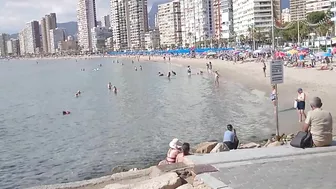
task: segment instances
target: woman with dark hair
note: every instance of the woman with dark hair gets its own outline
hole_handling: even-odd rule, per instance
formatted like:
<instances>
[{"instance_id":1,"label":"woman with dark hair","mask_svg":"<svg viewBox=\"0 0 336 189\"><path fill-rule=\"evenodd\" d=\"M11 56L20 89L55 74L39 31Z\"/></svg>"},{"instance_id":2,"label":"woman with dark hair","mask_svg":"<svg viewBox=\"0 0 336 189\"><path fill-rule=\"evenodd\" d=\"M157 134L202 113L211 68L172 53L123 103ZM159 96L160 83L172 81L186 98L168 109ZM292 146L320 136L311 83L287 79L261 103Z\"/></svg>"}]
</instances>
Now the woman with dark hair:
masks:
<instances>
[{"instance_id":1,"label":"woman with dark hair","mask_svg":"<svg viewBox=\"0 0 336 189\"><path fill-rule=\"evenodd\" d=\"M190 144L188 143L183 143L181 148L182 152L177 155L176 159L176 163L183 162L184 158L184 156L191 155L189 152L190 150Z\"/></svg>"}]
</instances>

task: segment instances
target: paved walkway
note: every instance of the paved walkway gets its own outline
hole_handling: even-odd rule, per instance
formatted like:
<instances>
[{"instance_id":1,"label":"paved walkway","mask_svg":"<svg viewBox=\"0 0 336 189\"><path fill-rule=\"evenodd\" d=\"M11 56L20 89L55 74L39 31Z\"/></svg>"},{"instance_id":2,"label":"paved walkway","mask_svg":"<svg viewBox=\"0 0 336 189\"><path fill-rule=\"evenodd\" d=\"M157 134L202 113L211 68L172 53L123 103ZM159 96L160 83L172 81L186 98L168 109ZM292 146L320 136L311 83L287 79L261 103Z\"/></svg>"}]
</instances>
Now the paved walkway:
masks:
<instances>
[{"instance_id":1,"label":"paved walkway","mask_svg":"<svg viewBox=\"0 0 336 189\"><path fill-rule=\"evenodd\" d=\"M239 150L219 153L188 157L189 162L199 165L209 164L216 168L219 172L205 173L196 176L198 179L203 180L205 184L215 189L303 189L332 189L336 188L336 180L333 173L336 171L336 146L322 148L300 149L287 146L253 149Z\"/></svg>"}]
</instances>

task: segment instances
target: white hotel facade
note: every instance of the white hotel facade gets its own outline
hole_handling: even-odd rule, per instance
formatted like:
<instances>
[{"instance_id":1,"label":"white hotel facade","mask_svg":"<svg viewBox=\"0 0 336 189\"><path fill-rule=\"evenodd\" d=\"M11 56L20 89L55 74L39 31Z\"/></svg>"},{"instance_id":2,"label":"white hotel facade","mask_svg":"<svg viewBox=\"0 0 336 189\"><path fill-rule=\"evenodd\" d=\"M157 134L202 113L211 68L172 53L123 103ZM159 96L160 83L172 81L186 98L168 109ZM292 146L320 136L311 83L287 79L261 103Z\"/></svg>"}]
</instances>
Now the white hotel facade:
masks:
<instances>
[{"instance_id":1,"label":"white hotel facade","mask_svg":"<svg viewBox=\"0 0 336 189\"><path fill-rule=\"evenodd\" d=\"M180 4L182 12L181 15L182 40L183 46L194 46L195 42L202 41L212 38L214 34L213 10L212 0L180 0Z\"/></svg>"},{"instance_id":2,"label":"white hotel facade","mask_svg":"<svg viewBox=\"0 0 336 189\"><path fill-rule=\"evenodd\" d=\"M233 0L233 20L234 30L237 36L243 35L248 36L249 32L248 33L249 28L260 28L262 32L266 32L270 30L272 25L271 6L271 0ZM273 1L274 5L275 20L280 20L280 1L278 0Z\"/></svg>"}]
</instances>

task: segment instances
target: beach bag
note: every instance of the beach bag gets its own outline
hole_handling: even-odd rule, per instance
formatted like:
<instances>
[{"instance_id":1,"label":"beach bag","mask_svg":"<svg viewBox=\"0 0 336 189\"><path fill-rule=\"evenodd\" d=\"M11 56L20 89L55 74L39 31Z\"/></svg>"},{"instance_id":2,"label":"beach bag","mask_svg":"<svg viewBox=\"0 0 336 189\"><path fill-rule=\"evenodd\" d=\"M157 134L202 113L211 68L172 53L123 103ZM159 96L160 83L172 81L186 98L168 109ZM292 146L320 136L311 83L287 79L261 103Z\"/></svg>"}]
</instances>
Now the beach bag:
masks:
<instances>
[{"instance_id":1,"label":"beach bag","mask_svg":"<svg viewBox=\"0 0 336 189\"><path fill-rule=\"evenodd\" d=\"M310 132L299 131L295 137L294 137L290 143L290 144L292 147L301 148L309 148L313 147L313 143L312 136Z\"/></svg>"},{"instance_id":2,"label":"beach bag","mask_svg":"<svg viewBox=\"0 0 336 189\"><path fill-rule=\"evenodd\" d=\"M295 99L293 106L294 109L298 108L297 107L297 101Z\"/></svg>"}]
</instances>

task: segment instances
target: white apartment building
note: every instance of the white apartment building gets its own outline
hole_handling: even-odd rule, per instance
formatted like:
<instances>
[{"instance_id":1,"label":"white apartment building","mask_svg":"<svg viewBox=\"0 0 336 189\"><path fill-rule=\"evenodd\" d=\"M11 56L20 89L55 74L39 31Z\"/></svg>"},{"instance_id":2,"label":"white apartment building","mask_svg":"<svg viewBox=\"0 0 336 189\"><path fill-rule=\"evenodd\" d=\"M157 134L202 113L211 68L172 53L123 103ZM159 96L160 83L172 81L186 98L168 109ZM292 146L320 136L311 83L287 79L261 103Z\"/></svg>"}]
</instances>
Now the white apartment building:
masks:
<instances>
[{"instance_id":1,"label":"white apartment building","mask_svg":"<svg viewBox=\"0 0 336 189\"><path fill-rule=\"evenodd\" d=\"M51 29L50 32L50 46L51 44L50 49L50 53L57 53L59 51L58 46L59 43L63 41L65 41L66 33L65 34L65 29L61 28L57 28L55 29Z\"/></svg>"},{"instance_id":2,"label":"white apartment building","mask_svg":"<svg viewBox=\"0 0 336 189\"><path fill-rule=\"evenodd\" d=\"M271 11L271 0L233 0L233 10L234 30L236 34L237 38L241 35L248 36L249 34L249 28L259 28L263 32L270 32L272 25L272 19L274 19L274 23L281 20L280 13L280 0L273 1L275 18L272 17Z\"/></svg>"},{"instance_id":3,"label":"white apartment building","mask_svg":"<svg viewBox=\"0 0 336 189\"><path fill-rule=\"evenodd\" d=\"M9 41L9 34L2 33L1 35L0 33L0 57L4 57L8 55L7 44L8 39Z\"/></svg>"},{"instance_id":4,"label":"white apartment building","mask_svg":"<svg viewBox=\"0 0 336 189\"><path fill-rule=\"evenodd\" d=\"M290 9L291 21L304 20L306 20L306 0L290 0Z\"/></svg>"},{"instance_id":5,"label":"white apartment building","mask_svg":"<svg viewBox=\"0 0 336 189\"><path fill-rule=\"evenodd\" d=\"M170 3L160 4L158 7L157 19L158 17L158 26L160 34L160 43L161 47L181 47L182 45L182 40L181 15L180 2L178 1L168 2Z\"/></svg>"},{"instance_id":6,"label":"white apartment building","mask_svg":"<svg viewBox=\"0 0 336 189\"><path fill-rule=\"evenodd\" d=\"M19 40L17 39L12 39L8 40L6 44L7 44L7 52L9 56L15 56L19 55Z\"/></svg>"},{"instance_id":7,"label":"white apartment building","mask_svg":"<svg viewBox=\"0 0 336 189\"><path fill-rule=\"evenodd\" d=\"M306 4L305 2L306 8L305 6L306 10L306 14L308 14L312 12L321 11L325 11L325 12L329 10L331 7L331 1L329 0L306 0Z\"/></svg>"},{"instance_id":8,"label":"white apartment building","mask_svg":"<svg viewBox=\"0 0 336 189\"><path fill-rule=\"evenodd\" d=\"M97 26L95 0L78 0L77 11L78 31L78 39L79 45L82 51L84 51L88 52L92 51L91 36L91 30L92 28Z\"/></svg>"},{"instance_id":9,"label":"white apartment building","mask_svg":"<svg viewBox=\"0 0 336 189\"><path fill-rule=\"evenodd\" d=\"M12 55L14 50L13 49L13 44L11 40L9 40L6 42L7 50L8 55Z\"/></svg>"},{"instance_id":10,"label":"white apartment building","mask_svg":"<svg viewBox=\"0 0 336 189\"><path fill-rule=\"evenodd\" d=\"M148 30L148 19L147 4L147 0L128 0L128 9L126 9L129 15L127 20L129 25L129 39L130 43L128 47L133 50L137 50L144 49L145 45L145 34Z\"/></svg>"},{"instance_id":11,"label":"white apartment building","mask_svg":"<svg viewBox=\"0 0 336 189\"><path fill-rule=\"evenodd\" d=\"M214 14L213 15L215 29L214 30L215 35L216 39L228 39L232 37L233 35L233 8L233 4L232 0L213 0L213 4L214 10L213 9Z\"/></svg>"},{"instance_id":12,"label":"white apartment building","mask_svg":"<svg viewBox=\"0 0 336 189\"><path fill-rule=\"evenodd\" d=\"M213 4L212 0L192 0L194 1L186 0L180 0L181 11L182 35L182 40L183 46L189 46L193 45L197 42L203 41L208 39L213 38L214 25L213 18Z\"/></svg>"},{"instance_id":13,"label":"white apartment building","mask_svg":"<svg viewBox=\"0 0 336 189\"><path fill-rule=\"evenodd\" d=\"M156 29L148 31L145 35L145 49L149 50L153 50L161 48L160 47L160 33L158 29Z\"/></svg>"},{"instance_id":14,"label":"white apartment building","mask_svg":"<svg viewBox=\"0 0 336 189\"><path fill-rule=\"evenodd\" d=\"M21 56L25 55L26 51L25 50L26 43L25 42L26 38L25 37L25 29L23 29L20 33L19 31L18 39L19 37L20 54Z\"/></svg>"},{"instance_id":15,"label":"white apartment building","mask_svg":"<svg viewBox=\"0 0 336 189\"><path fill-rule=\"evenodd\" d=\"M39 53L40 43L39 23L37 21L33 21L28 23L27 23L25 28L24 31L24 52L27 54L35 54Z\"/></svg>"},{"instance_id":16,"label":"white apartment building","mask_svg":"<svg viewBox=\"0 0 336 189\"><path fill-rule=\"evenodd\" d=\"M282 19L282 23L286 23L291 22L291 20L290 9L288 8L284 8L286 9L282 9L281 15Z\"/></svg>"},{"instance_id":17,"label":"white apartment building","mask_svg":"<svg viewBox=\"0 0 336 189\"><path fill-rule=\"evenodd\" d=\"M127 1L125 0L112 0L110 1L111 13L111 25L113 34L113 38L114 50L127 50L129 46L128 46L130 42L129 39L129 26L128 21L127 21L129 16L128 11Z\"/></svg>"},{"instance_id":18,"label":"white apartment building","mask_svg":"<svg viewBox=\"0 0 336 189\"><path fill-rule=\"evenodd\" d=\"M95 27L91 29L92 37L92 42L93 52L100 52L104 51L106 47L105 44L107 38L112 37L112 30L106 27Z\"/></svg>"}]
</instances>

